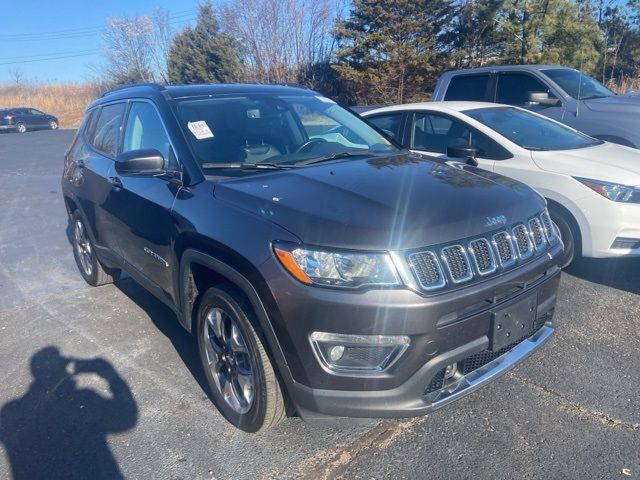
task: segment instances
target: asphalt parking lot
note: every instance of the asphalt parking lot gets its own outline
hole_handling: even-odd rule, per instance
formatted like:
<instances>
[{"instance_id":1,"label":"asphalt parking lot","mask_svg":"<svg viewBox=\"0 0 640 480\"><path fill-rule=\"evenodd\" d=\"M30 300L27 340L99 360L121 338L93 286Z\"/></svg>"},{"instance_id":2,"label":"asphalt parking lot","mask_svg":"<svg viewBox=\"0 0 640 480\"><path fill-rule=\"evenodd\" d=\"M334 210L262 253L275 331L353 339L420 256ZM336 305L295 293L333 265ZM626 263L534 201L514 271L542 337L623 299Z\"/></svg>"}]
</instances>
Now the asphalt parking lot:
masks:
<instances>
[{"instance_id":1,"label":"asphalt parking lot","mask_svg":"<svg viewBox=\"0 0 640 480\"><path fill-rule=\"evenodd\" d=\"M61 160L74 132L61 130L0 135L0 409L0 478L238 478L614 478L640 478L640 261L580 261L564 274L556 316L560 328L550 343L511 373L478 392L425 417L398 421L374 421L364 424L310 424L293 417L265 435L249 435L230 427L209 401L191 335L179 327L172 313L128 277L110 286L94 288L85 284L76 269L66 232L67 222L60 190Z\"/></svg>"}]
</instances>

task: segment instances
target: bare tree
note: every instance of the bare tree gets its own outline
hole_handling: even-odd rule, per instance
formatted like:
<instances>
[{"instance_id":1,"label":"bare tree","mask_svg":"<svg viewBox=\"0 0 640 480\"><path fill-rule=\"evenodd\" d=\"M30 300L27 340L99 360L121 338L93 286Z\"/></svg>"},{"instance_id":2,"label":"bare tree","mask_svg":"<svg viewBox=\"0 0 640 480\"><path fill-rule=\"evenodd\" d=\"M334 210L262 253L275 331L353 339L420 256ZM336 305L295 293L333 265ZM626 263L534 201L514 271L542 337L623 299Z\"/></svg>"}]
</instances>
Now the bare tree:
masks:
<instances>
[{"instance_id":1,"label":"bare tree","mask_svg":"<svg viewBox=\"0 0 640 480\"><path fill-rule=\"evenodd\" d=\"M24 85L26 81L26 78L23 72L20 68L16 67L15 68L11 68L8 70L9 76L11 79L12 83L19 87Z\"/></svg>"},{"instance_id":2,"label":"bare tree","mask_svg":"<svg viewBox=\"0 0 640 480\"><path fill-rule=\"evenodd\" d=\"M168 79L167 72L167 58L173 35L169 13L159 8L154 11L151 18L145 15L137 15L133 17L120 17L107 19L107 24L103 34L103 44L102 51L105 62L102 67L102 75L111 81L118 84L157 81L166 83Z\"/></svg>"},{"instance_id":3,"label":"bare tree","mask_svg":"<svg viewBox=\"0 0 640 480\"><path fill-rule=\"evenodd\" d=\"M221 10L221 28L245 46L244 59L249 68L253 80L264 83L279 83L296 82L300 71L309 65L329 59L333 48L333 39L330 32L337 12L336 3L330 0L230 0Z\"/></svg>"}]
</instances>

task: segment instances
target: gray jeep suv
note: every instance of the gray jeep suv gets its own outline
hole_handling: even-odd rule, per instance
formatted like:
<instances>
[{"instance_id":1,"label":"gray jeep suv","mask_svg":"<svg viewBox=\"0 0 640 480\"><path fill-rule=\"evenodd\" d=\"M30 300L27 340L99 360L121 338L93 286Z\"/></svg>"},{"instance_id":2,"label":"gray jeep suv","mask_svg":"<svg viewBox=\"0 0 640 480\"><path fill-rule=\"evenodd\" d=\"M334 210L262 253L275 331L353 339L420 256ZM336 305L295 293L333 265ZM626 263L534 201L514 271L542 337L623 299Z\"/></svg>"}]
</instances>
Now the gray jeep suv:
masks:
<instances>
[{"instance_id":1,"label":"gray jeep suv","mask_svg":"<svg viewBox=\"0 0 640 480\"><path fill-rule=\"evenodd\" d=\"M281 86L253 85L211 85L175 86L141 85L112 91L91 104L65 159L62 189L71 225L74 253L80 273L91 286L116 281L123 269L175 312L178 322L193 333L215 405L237 427L252 432L270 427L294 410L303 417L388 417L421 415L487 383L541 346L555 332L552 321L563 250L541 197L521 183L470 167L458 167L411 154L353 113L311 90Z\"/></svg>"}]
</instances>

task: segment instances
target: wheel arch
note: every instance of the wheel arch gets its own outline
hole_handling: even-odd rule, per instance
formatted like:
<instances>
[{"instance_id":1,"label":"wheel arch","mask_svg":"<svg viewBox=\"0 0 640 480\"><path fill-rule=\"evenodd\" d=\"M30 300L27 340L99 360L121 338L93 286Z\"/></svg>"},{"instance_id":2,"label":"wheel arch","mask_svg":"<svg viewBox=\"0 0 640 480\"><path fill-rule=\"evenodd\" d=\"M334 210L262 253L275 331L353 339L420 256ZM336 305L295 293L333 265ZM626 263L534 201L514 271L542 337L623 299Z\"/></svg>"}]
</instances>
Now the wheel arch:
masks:
<instances>
[{"instance_id":1,"label":"wheel arch","mask_svg":"<svg viewBox=\"0 0 640 480\"><path fill-rule=\"evenodd\" d=\"M292 378L288 370L284 354L271 322L267 309L260 294L246 274L210 252L189 246L182 251L180 257L179 287L180 307L180 322L184 328L191 332L195 332L196 328L198 303L199 298L206 288L222 283L227 284L244 296L252 308L257 324L253 327L264 337L267 352L276 366L281 376L287 383Z\"/></svg>"},{"instance_id":2,"label":"wheel arch","mask_svg":"<svg viewBox=\"0 0 640 480\"><path fill-rule=\"evenodd\" d=\"M578 221L570 210L560 203L550 198L546 198L549 210L555 210L566 219L573 231L576 250L576 255L581 255L583 250L583 234Z\"/></svg>"}]
</instances>

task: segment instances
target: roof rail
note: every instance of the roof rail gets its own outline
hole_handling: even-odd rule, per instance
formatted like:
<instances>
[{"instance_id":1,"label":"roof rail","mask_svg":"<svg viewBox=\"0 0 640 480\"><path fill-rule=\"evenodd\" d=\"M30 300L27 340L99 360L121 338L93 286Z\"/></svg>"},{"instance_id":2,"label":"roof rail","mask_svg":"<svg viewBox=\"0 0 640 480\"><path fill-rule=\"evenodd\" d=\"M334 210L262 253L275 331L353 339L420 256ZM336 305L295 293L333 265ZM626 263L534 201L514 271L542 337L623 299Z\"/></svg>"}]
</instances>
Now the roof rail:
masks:
<instances>
[{"instance_id":1,"label":"roof rail","mask_svg":"<svg viewBox=\"0 0 640 480\"><path fill-rule=\"evenodd\" d=\"M107 91L102 94L100 98L104 97L122 90L125 89L139 87L147 87L152 88L158 91L162 91L165 90L165 86L155 83L138 83L136 84L129 84L114 88Z\"/></svg>"},{"instance_id":2,"label":"roof rail","mask_svg":"<svg viewBox=\"0 0 640 480\"><path fill-rule=\"evenodd\" d=\"M311 89L307 86L299 83L291 82L276 82L272 83L267 83L263 85L267 85L282 86L299 88L309 90Z\"/></svg>"}]
</instances>

